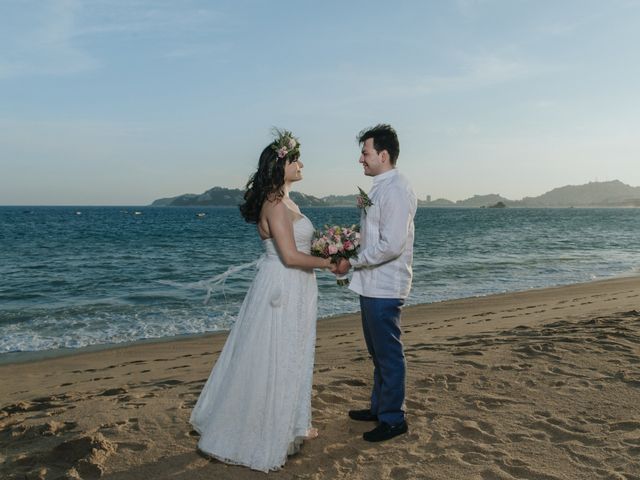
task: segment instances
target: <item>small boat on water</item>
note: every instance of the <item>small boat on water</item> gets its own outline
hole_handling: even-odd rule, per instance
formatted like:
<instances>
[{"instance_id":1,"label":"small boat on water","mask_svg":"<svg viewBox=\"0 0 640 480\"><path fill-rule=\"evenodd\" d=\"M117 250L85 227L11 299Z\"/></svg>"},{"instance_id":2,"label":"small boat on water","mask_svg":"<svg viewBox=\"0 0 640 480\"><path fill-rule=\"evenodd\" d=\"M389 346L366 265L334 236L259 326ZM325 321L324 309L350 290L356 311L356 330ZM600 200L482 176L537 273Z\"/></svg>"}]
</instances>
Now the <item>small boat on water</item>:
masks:
<instances>
[{"instance_id":1,"label":"small boat on water","mask_svg":"<svg viewBox=\"0 0 640 480\"><path fill-rule=\"evenodd\" d=\"M76 215L80 215L83 213L80 211L76 211L75 213Z\"/></svg>"},{"instance_id":2,"label":"small boat on water","mask_svg":"<svg viewBox=\"0 0 640 480\"><path fill-rule=\"evenodd\" d=\"M134 215L142 215L142 212L140 211L136 211L135 210Z\"/></svg>"},{"instance_id":3,"label":"small boat on water","mask_svg":"<svg viewBox=\"0 0 640 480\"><path fill-rule=\"evenodd\" d=\"M196 213L196 217L197 217L201 218L206 216L206 213L200 212L201 213Z\"/></svg>"}]
</instances>

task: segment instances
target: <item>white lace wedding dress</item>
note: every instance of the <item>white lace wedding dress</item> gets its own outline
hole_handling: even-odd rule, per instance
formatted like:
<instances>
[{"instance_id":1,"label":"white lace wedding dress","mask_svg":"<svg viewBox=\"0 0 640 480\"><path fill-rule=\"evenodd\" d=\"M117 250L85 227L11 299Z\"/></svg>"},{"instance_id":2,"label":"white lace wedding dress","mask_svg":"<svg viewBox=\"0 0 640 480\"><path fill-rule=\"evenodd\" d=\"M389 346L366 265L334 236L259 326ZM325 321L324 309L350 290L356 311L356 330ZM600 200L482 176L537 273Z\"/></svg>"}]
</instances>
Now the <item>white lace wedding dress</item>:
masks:
<instances>
[{"instance_id":1,"label":"white lace wedding dress","mask_svg":"<svg viewBox=\"0 0 640 480\"><path fill-rule=\"evenodd\" d=\"M266 252L258 267L258 271L241 307L235 324L192 412L190 422L201 435L197 448L208 455L227 463L242 465L265 472L284 466L288 454L295 453L311 428L311 395L317 312L317 284L313 271L285 267L280 260L272 239L263 240ZM297 249L308 254L314 229L310 220L304 216L294 222L294 232Z\"/></svg>"}]
</instances>

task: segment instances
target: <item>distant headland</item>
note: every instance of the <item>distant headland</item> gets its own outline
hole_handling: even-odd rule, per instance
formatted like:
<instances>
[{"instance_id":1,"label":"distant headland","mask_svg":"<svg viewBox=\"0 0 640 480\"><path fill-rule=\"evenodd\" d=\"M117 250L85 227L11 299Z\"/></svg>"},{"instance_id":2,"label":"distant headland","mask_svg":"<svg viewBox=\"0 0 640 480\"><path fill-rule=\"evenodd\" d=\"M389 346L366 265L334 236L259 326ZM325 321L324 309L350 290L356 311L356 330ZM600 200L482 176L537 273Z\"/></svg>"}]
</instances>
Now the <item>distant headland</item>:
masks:
<instances>
[{"instance_id":1,"label":"distant headland","mask_svg":"<svg viewBox=\"0 0 640 480\"><path fill-rule=\"evenodd\" d=\"M528 207L640 207L640 187L633 187L618 180L604 182L592 182L581 185L569 185L556 188L537 197L526 197L520 200L510 200L498 194L476 195L465 200L453 201L441 198L435 200L425 199L418 202L418 207L433 207L437 208L448 207L483 208ZM214 187L201 194L185 194L174 197L155 200L150 206L237 206L243 202L243 190L220 187ZM300 207L353 207L356 203L356 195L331 195L320 198L298 192L291 192L290 196Z\"/></svg>"}]
</instances>

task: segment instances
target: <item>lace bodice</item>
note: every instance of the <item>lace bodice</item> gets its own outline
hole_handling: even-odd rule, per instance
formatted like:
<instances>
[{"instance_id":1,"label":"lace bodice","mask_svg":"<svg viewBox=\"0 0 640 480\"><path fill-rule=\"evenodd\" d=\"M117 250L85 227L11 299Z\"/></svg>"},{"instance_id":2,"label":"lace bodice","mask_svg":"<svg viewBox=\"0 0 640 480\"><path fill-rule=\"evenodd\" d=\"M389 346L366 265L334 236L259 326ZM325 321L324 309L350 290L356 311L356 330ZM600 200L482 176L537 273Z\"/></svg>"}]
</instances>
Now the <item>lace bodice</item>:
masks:
<instances>
[{"instance_id":1,"label":"lace bodice","mask_svg":"<svg viewBox=\"0 0 640 480\"><path fill-rule=\"evenodd\" d=\"M294 235L297 250L306 253L310 253L312 239L314 232L314 227L311 221L304 215L293 223ZM271 237L267 239L263 240L266 255L270 257L278 255L276 250L275 243Z\"/></svg>"}]
</instances>

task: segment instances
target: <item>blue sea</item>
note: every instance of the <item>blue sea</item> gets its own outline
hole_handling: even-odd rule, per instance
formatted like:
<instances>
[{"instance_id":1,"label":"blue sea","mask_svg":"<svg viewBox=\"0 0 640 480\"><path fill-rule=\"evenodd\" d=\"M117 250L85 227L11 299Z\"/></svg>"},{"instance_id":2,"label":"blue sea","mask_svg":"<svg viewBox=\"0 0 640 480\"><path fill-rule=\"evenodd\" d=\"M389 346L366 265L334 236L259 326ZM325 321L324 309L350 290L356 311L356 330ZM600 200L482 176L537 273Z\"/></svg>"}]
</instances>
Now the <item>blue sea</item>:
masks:
<instances>
[{"instance_id":1,"label":"blue sea","mask_svg":"<svg viewBox=\"0 0 640 480\"><path fill-rule=\"evenodd\" d=\"M204 304L206 289L192 285L225 272L229 267L254 261L263 251L254 226L244 223L236 208L78 207L0 207L0 360L13 352L52 351L230 329L255 271L251 268L230 276L225 283L215 289L208 304ZM416 234L413 289L407 305L566 284L640 273L640 209L570 209L419 209L415 218ZM357 298L347 289L336 285L333 274L318 272L320 317L358 311ZM316 225L357 223L360 213L354 208L308 208L303 211Z\"/></svg>"}]
</instances>

